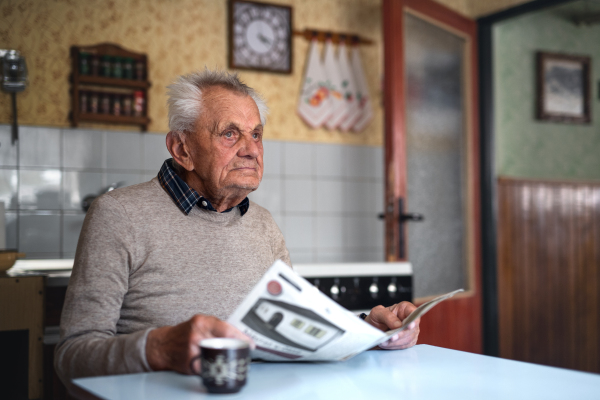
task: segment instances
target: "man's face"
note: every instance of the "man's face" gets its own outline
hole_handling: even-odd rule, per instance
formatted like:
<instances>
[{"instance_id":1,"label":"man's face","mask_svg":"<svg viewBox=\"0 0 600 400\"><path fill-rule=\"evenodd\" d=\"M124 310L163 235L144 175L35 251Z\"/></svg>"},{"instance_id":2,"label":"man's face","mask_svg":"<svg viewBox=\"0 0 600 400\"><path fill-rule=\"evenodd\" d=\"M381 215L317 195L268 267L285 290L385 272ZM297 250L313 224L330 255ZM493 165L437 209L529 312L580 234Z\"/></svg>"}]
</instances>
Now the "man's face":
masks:
<instances>
[{"instance_id":1,"label":"man's face","mask_svg":"<svg viewBox=\"0 0 600 400\"><path fill-rule=\"evenodd\" d=\"M199 179L198 185L205 196L215 200L225 197L244 197L249 193L257 189L262 178L263 170L263 153L262 138L263 130L258 109L253 99L249 96L240 95L220 87L212 87L203 92L203 111L196 125L196 132L189 135L188 144L194 167L194 171Z\"/></svg>"}]
</instances>

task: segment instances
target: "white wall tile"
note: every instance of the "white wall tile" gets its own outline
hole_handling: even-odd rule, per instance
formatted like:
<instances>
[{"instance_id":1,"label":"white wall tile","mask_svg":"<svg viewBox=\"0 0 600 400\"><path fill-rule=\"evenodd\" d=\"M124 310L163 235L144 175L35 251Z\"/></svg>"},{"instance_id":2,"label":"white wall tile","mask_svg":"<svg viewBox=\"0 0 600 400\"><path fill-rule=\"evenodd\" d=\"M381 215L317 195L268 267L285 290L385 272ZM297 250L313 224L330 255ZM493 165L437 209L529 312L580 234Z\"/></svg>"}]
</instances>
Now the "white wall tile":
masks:
<instances>
[{"instance_id":1,"label":"white wall tile","mask_svg":"<svg viewBox=\"0 0 600 400\"><path fill-rule=\"evenodd\" d=\"M344 164L344 173L347 178L365 178L370 176L370 169L369 154L365 146L349 146L345 149Z\"/></svg>"},{"instance_id":2,"label":"white wall tile","mask_svg":"<svg viewBox=\"0 0 600 400\"><path fill-rule=\"evenodd\" d=\"M290 257L292 264L312 263L315 262L314 255L312 249L291 249L290 252Z\"/></svg>"},{"instance_id":3,"label":"white wall tile","mask_svg":"<svg viewBox=\"0 0 600 400\"><path fill-rule=\"evenodd\" d=\"M284 235L288 249L309 249L313 248L313 217L309 215L303 216L292 216L284 215Z\"/></svg>"},{"instance_id":4,"label":"white wall tile","mask_svg":"<svg viewBox=\"0 0 600 400\"><path fill-rule=\"evenodd\" d=\"M315 197L316 201L315 210L318 214L325 213L342 213L346 207L344 204L346 200L344 196L344 186L346 183L340 180L317 180L315 185L316 189L316 193Z\"/></svg>"},{"instance_id":5,"label":"white wall tile","mask_svg":"<svg viewBox=\"0 0 600 400\"><path fill-rule=\"evenodd\" d=\"M52 214L41 214L37 213L33 214L25 213L21 212L19 219L19 251L24 252L29 256L29 253L60 253L60 214L56 213Z\"/></svg>"},{"instance_id":6,"label":"white wall tile","mask_svg":"<svg viewBox=\"0 0 600 400\"><path fill-rule=\"evenodd\" d=\"M106 186L111 185L114 183L119 183L119 188L134 185L142 182L144 178L142 174L130 173L118 173L108 172L106 175Z\"/></svg>"},{"instance_id":7,"label":"white wall tile","mask_svg":"<svg viewBox=\"0 0 600 400\"><path fill-rule=\"evenodd\" d=\"M383 262L384 258L383 251L379 252L367 251L349 251L344 254L344 262Z\"/></svg>"},{"instance_id":8,"label":"white wall tile","mask_svg":"<svg viewBox=\"0 0 600 400\"><path fill-rule=\"evenodd\" d=\"M142 135L144 153L143 162L143 170L150 171L157 173L160 169L165 160L171 158L171 156L166 147L166 134L157 134L147 133Z\"/></svg>"},{"instance_id":9,"label":"white wall tile","mask_svg":"<svg viewBox=\"0 0 600 400\"><path fill-rule=\"evenodd\" d=\"M385 231L384 221L378 218L376 214L371 214L373 215L364 217L367 230L367 240L366 242L367 246L371 247L384 248L384 229Z\"/></svg>"},{"instance_id":10,"label":"white wall tile","mask_svg":"<svg viewBox=\"0 0 600 400\"><path fill-rule=\"evenodd\" d=\"M322 263L341 263L345 261L345 252L337 250L325 250L319 249L317 251L316 258L315 262Z\"/></svg>"},{"instance_id":11,"label":"white wall tile","mask_svg":"<svg viewBox=\"0 0 600 400\"><path fill-rule=\"evenodd\" d=\"M100 169L105 167L104 162L105 158L105 133L101 131L97 131L73 129L63 129L63 166L67 168L77 168L82 169L89 168Z\"/></svg>"},{"instance_id":12,"label":"white wall tile","mask_svg":"<svg viewBox=\"0 0 600 400\"><path fill-rule=\"evenodd\" d=\"M344 157L346 146L333 144L315 144L315 173L317 177L340 177L344 176Z\"/></svg>"},{"instance_id":13,"label":"white wall tile","mask_svg":"<svg viewBox=\"0 0 600 400\"><path fill-rule=\"evenodd\" d=\"M11 139L12 135L12 129L10 125L0 125L0 166L16 166L17 162L17 146L16 142L13 146Z\"/></svg>"},{"instance_id":14,"label":"white wall tile","mask_svg":"<svg viewBox=\"0 0 600 400\"><path fill-rule=\"evenodd\" d=\"M89 195L97 195L107 186L104 182L104 173L100 172L91 172L65 171L63 181L63 197L62 208L66 210L73 210L82 211L82 200Z\"/></svg>"},{"instance_id":15,"label":"white wall tile","mask_svg":"<svg viewBox=\"0 0 600 400\"><path fill-rule=\"evenodd\" d=\"M147 182L151 180L157 176L158 172L158 171L155 173L146 173L142 174L141 182Z\"/></svg>"},{"instance_id":16,"label":"white wall tile","mask_svg":"<svg viewBox=\"0 0 600 400\"><path fill-rule=\"evenodd\" d=\"M81 213L82 214L64 214L62 217L62 233L63 231L62 249L61 249L63 253L75 253L79 237L85 217L85 214Z\"/></svg>"},{"instance_id":17,"label":"white wall tile","mask_svg":"<svg viewBox=\"0 0 600 400\"><path fill-rule=\"evenodd\" d=\"M5 212L6 244L6 249L17 249L17 212Z\"/></svg>"},{"instance_id":18,"label":"white wall tile","mask_svg":"<svg viewBox=\"0 0 600 400\"><path fill-rule=\"evenodd\" d=\"M18 208L18 197L17 188L18 178L18 174L16 169L0 169L0 201L4 203L4 210L14 210Z\"/></svg>"},{"instance_id":19,"label":"white wall tile","mask_svg":"<svg viewBox=\"0 0 600 400\"><path fill-rule=\"evenodd\" d=\"M344 240L343 234L344 230L343 216L330 216L320 215L316 217L316 244L318 249L337 248L340 250L343 246Z\"/></svg>"},{"instance_id":20,"label":"white wall tile","mask_svg":"<svg viewBox=\"0 0 600 400\"><path fill-rule=\"evenodd\" d=\"M23 167L61 167L61 130L50 128L28 127L19 127L19 141L20 165Z\"/></svg>"},{"instance_id":21,"label":"white wall tile","mask_svg":"<svg viewBox=\"0 0 600 400\"><path fill-rule=\"evenodd\" d=\"M384 147L367 147L369 162L369 176L374 178L383 179L384 173Z\"/></svg>"},{"instance_id":22,"label":"white wall tile","mask_svg":"<svg viewBox=\"0 0 600 400\"><path fill-rule=\"evenodd\" d=\"M106 142L107 160L106 165L109 170L119 169L122 170L142 170L142 159L143 149L142 134L135 132L110 132L106 131Z\"/></svg>"},{"instance_id":23,"label":"white wall tile","mask_svg":"<svg viewBox=\"0 0 600 400\"><path fill-rule=\"evenodd\" d=\"M351 212L355 213L360 212L370 212L375 209L375 205L370 202L371 197L370 189L370 185L368 181L346 181L344 188L345 192L343 210L347 212Z\"/></svg>"},{"instance_id":24,"label":"white wall tile","mask_svg":"<svg viewBox=\"0 0 600 400\"><path fill-rule=\"evenodd\" d=\"M284 170L284 175L289 176L299 176L308 177L313 175L314 171L313 161L314 145L315 144L305 143L283 142Z\"/></svg>"},{"instance_id":25,"label":"white wall tile","mask_svg":"<svg viewBox=\"0 0 600 400\"><path fill-rule=\"evenodd\" d=\"M310 179L286 179L284 182L284 195L283 210L286 212L311 212L314 210L313 205L313 195L314 181Z\"/></svg>"},{"instance_id":26,"label":"white wall tile","mask_svg":"<svg viewBox=\"0 0 600 400\"><path fill-rule=\"evenodd\" d=\"M282 161L283 143L279 141L265 140L263 143L263 147L264 153L263 157L264 169L263 176L280 176L282 172Z\"/></svg>"},{"instance_id":27,"label":"white wall tile","mask_svg":"<svg viewBox=\"0 0 600 400\"><path fill-rule=\"evenodd\" d=\"M363 248L368 246L369 226L369 217L361 216L348 216L345 220L345 239L344 243L347 249Z\"/></svg>"},{"instance_id":28,"label":"white wall tile","mask_svg":"<svg viewBox=\"0 0 600 400\"><path fill-rule=\"evenodd\" d=\"M19 205L20 209L57 210L61 209L61 189L62 173L60 169L34 170L25 170L21 169L19 173L20 186L19 189Z\"/></svg>"},{"instance_id":29,"label":"white wall tile","mask_svg":"<svg viewBox=\"0 0 600 400\"><path fill-rule=\"evenodd\" d=\"M371 210L377 213L382 213L384 209L384 195L385 187L383 181L377 181L375 182L369 182L368 186L369 196L368 202L371 206Z\"/></svg>"},{"instance_id":30,"label":"white wall tile","mask_svg":"<svg viewBox=\"0 0 600 400\"><path fill-rule=\"evenodd\" d=\"M277 177L263 177L262 181L258 189L250 194L249 198L256 203L271 212L280 212L282 209L281 202L282 196L281 179Z\"/></svg>"}]
</instances>

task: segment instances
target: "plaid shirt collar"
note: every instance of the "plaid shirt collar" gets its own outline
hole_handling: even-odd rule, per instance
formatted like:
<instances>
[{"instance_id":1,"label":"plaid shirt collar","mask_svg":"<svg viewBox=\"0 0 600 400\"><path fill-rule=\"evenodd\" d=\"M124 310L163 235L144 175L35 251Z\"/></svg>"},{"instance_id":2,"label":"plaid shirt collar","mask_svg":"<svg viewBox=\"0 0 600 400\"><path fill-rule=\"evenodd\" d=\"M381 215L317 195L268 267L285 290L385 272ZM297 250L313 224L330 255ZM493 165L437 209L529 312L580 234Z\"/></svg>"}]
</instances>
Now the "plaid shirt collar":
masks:
<instances>
[{"instance_id":1,"label":"plaid shirt collar","mask_svg":"<svg viewBox=\"0 0 600 400\"><path fill-rule=\"evenodd\" d=\"M209 200L201 196L182 179L178 176L173 167L173 158L165 160L157 176L160 183L163 188L170 196L178 207L187 215L196 204L199 208L217 212ZM235 207L239 208L242 216L248 211L249 205L249 200L247 197ZM234 207L233 207L222 212L230 212Z\"/></svg>"}]
</instances>

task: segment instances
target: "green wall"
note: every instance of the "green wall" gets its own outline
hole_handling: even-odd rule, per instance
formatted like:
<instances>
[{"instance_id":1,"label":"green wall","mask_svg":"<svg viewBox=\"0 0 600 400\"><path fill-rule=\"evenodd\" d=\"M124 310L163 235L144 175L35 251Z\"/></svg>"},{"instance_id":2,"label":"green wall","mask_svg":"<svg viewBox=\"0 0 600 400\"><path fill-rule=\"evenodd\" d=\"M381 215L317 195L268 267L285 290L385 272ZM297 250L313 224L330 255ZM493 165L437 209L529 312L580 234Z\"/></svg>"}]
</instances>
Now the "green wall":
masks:
<instances>
[{"instance_id":1,"label":"green wall","mask_svg":"<svg viewBox=\"0 0 600 400\"><path fill-rule=\"evenodd\" d=\"M569 179L600 180L600 102L598 98L598 88L600 76L600 24L578 27L565 17L583 5L577 2L512 19L496 25L494 29L494 65L496 165L496 175L537 179ZM592 60L591 84L592 88L592 123L585 125L539 121L535 119L536 101L536 64L535 55L537 51L549 51L591 56Z\"/></svg>"}]
</instances>

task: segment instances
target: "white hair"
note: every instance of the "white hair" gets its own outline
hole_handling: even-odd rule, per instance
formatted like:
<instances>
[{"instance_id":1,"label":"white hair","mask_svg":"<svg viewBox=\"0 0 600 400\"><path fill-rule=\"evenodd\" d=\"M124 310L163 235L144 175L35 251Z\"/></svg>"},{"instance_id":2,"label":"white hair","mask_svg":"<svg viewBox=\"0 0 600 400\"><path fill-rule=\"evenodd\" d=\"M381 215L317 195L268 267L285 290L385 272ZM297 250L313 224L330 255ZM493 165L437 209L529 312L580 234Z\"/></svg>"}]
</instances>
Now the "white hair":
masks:
<instances>
[{"instance_id":1,"label":"white hair","mask_svg":"<svg viewBox=\"0 0 600 400\"><path fill-rule=\"evenodd\" d=\"M202 95L203 91L211 87L221 87L236 93L249 96L255 101L259 112L261 123L265 126L268 112L268 108L264 100L256 91L245 84L239 78L237 73L230 73L226 71L217 70L213 71L206 68L202 71L198 71L187 75L182 75L173 83L167 87L169 127L170 131L182 134L195 131L197 121L203 111L202 100Z\"/></svg>"}]
</instances>

